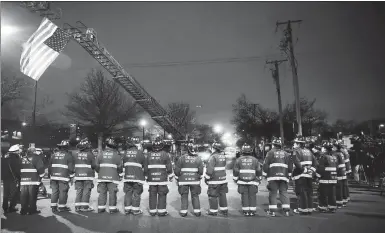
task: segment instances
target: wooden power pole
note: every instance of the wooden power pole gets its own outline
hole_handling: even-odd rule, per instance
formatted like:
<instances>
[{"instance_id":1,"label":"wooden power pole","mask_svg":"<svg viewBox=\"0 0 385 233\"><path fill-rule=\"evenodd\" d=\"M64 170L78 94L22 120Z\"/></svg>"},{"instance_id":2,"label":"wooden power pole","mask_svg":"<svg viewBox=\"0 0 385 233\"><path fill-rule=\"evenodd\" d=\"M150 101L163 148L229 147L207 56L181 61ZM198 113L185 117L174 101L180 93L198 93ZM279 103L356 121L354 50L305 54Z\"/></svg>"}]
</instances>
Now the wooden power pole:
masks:
<instances>
[{"instance_id":1,"label":"wooden power pole","mask_svg":"<svg viewBox=\"0 0 385 233\"><path fill-rule=\"evenodd\" d=\"M294 23L300 23L303 21L301 20L289 20L285 22L277 22L276 25L277 28L280 25L287 25L287 27L285 31L285 36L281 42L280 48L287 54L291 64L292 70L293 81L294 91L296 110L296 116L298 128L298 135L302 135L302 123L300 108L300 102L299 85L297 71L297 66L294 54L294 51L292 37L292 31L291 24ZM287 53L287 49L289 53L288 55Z\"/></svg>"},{"instance_id":2,"label":"wooden power pole","mask_svg":"<svg viewBox=\"0 0 385 233\"><path fill-rule=\"evenodd\" d=\"M282 145L283 147L284 143L284 130L283 119L282 104L280 87L279 74L279 63L280 65L283 61L284 62L288 60L286 59L282 60L278 60L270 61L266 61L266 64L273 64L275 65L271 68L272 74L273 79L276 85L277 94L278 98L279 118L280 124L280 134Z\"/></svg>"}]
</instances>

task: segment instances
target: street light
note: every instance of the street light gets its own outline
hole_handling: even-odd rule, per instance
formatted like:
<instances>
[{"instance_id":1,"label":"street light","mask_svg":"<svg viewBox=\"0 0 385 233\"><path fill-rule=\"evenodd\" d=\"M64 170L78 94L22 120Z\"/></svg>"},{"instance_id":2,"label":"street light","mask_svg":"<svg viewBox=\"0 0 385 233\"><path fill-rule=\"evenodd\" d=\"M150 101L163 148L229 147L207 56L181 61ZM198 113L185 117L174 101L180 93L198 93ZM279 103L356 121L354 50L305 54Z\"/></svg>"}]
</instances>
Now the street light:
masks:
<instances>
[{"instance_id":1,"label":"street light","mask_svg":"<svg viewBox=\"0 0 385 233\"><path fill-rule=\"evenodd\" d=\"M385 125L384 124L380 124L379 126L380 128L385 127Z\"/></svg>"},{"instance_id":2,"label":"street light","mask_svg":"<svg viewBox=\"0 0 385 233\"><path fill-rule=\"evenodd\" d=\"M218 124L219 125L215 125L214 128L214 132L217 133L221 133L223 129L223 127L222 126Z\"/></svg>"},{"instance_id":3,"label":"street light","mask_svg":"<svg viewBox=\"0 0 385 233\"><path fill-rule=\"evenodd\" d=\"M169 139L172 139L172 135L170 133L168 136Z\"/></svg>"},{"instance_id":4,"label":"street light","mask_svg":"<svg viewBox=\"0 0 385 233\"><path fill-rule=\"evenodd\" d=\"M146 120L142 119L140 122L141 127L142 125L143 136L142 140L144 141L145 133L145 127L147 123Z\"/></svg>"},{"instance_id":5,"label":"street light","mask_svg":"<svg viewBox=\"0 0 385 233\"><path fill-rule=\"evenodd\" d=\"M27 123L26 122L22 122L22 125L23 127L27 125Z\"/></svg>"}]
</instances>

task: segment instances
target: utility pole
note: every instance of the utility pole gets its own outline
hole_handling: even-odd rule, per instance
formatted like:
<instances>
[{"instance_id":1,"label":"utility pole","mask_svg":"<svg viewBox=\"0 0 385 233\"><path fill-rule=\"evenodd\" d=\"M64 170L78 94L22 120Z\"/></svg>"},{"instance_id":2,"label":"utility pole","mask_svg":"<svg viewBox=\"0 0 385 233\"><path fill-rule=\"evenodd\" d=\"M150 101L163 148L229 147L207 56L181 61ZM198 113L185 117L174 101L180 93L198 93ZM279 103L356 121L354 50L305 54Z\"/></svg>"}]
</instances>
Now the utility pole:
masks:
<instances>
[{"instance_id":1,"label":"utility pole","mask_svg":"<svg viewBox=\"0 0 385 233\"><path fill-rule=\"evenodd\" d=\"M302 123L300 108L300 102L299 85L297 71L297 67L294 52L292 37L292 31L291 24L294 23L300 23L303 21L301 20L289 20L285 22L277 22L276 25L277 29L279 25L287 25L287 27L285 31L285 36L282 40L280 46L282 51L284 51L287 55L291 63L293 80L294 91L296 110L296 116L298 128L298 135L302 136ZM287 53L287 49L289 53L288 55Z\"/></svg>"},{"instance_id":2,"label":"utility pole","mask_svg":"<svg viewBox=\"0 0 385 233\"><path fill-rule=\"evenodd\" d=\"M255 125L257 123L256 118L256 108L258 104L252 104L253 108L253 118ZM254 140L254 149L256 146L257 142L257 138L255 135Z\"/></svg>"},{"instance_id":3,"label":"utility pole","mask_svg":"<svg viewBox=\"0 0 385 233\"><path fill-rule=\"evenodd\" d=\"M282 145L283 147L284 143L284 131L282 106L281 93L280 89L279 72L279 64L281 64L283 62L287 61L287 59L284 59L282 60L266 61L266 64L274 64L274 66L275 67L271 68L272 74L273 79L276 85L277 94L278 98L279 118L280 124L280 134Z\"/></svg>"}]
</instances>

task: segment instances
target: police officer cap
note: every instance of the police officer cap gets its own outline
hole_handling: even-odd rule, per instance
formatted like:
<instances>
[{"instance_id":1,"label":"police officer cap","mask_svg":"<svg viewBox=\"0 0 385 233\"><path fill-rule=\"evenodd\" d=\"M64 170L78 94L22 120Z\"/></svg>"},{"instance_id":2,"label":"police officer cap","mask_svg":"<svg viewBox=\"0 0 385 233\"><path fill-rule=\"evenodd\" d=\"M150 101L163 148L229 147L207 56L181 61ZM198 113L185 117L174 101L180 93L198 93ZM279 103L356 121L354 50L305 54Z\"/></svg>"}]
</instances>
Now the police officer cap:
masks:
<instances>
[{"instance_id":1,"label":"police officer cap","mask_svg":"<svg viewBox=\"0 0 385 233\"><path fill-rule=\"evenodd\" d=\"M17 151L22 150L22 146L18 144L14 144L16 145L11 146L8 151L9 152L19 152Z\"/></svg>"}]
</instances>

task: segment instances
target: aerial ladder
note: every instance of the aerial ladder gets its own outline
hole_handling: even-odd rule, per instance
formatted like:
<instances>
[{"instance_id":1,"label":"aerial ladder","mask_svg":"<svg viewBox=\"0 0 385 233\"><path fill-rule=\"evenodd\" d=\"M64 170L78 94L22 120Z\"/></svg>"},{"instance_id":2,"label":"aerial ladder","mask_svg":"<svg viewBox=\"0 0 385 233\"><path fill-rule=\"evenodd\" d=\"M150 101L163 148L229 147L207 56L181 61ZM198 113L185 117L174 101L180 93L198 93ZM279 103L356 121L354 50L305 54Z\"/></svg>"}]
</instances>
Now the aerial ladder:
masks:
<instances>
[{"instance_id":1,"label":"aerial ladder","mask_svg":"<svg viewBox=\"0 0 385 233\"><path fill-rule=\"evenodd\" d=\"M65 23L62 29L72 37L76 42L81 46L96 60L112 75L113 80L117 83L134 98L135 102L141 106L151 117L152 119L168 133L172 135L174 139L183 139L184 135L176 128L171 115L139 84L135 78L126 71L124 69L114 57L110 54L106 48L98 39L96 31L92 28L89 28L80 21L77 21L75 26ZM51 10L48 2L23 2L22 6L33 12L41 13L39 14L52 20L57 19L61 17L61 10L58 9L59 14Z\"/></svg>"}]
</instances>

